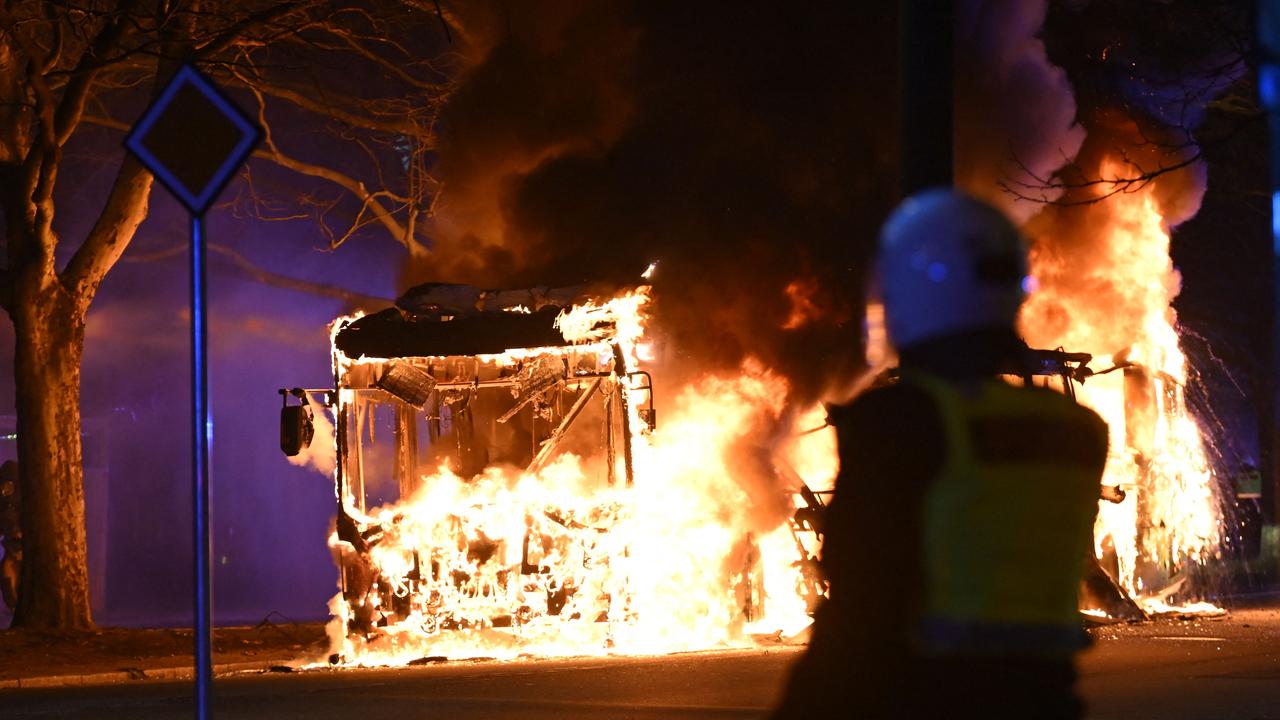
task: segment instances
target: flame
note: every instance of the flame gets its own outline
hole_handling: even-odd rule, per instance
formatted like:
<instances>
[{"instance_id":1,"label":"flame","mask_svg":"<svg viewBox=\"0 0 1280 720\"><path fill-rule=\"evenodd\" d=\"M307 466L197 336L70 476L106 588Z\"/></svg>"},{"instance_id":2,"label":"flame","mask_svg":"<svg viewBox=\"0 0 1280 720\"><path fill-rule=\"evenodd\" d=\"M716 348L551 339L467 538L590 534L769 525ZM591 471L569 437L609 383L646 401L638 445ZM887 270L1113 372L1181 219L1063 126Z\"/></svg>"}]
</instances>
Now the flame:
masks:
<instances>
[{"instance_id":1,"label":"flame","mask_svg":"<svg viewBox=\"0 0 1280 720\"><path fill-rule=\"evenodd\" d=\"M868 301L865 309L864 336L865 357L867 366L874 372L878 372L893 361L894 353L892 346L888 339L883 302L878 300Z\"/></svg>"},{"instance_id":2,"label":"flame","mask_svg":"<svg viewBox=\"0 0 1280 720\"><path fill-rule=\"evenodd\" d=\"M1122 503L1101 502L1095 529L1095 552L1100 559L1109 551L1114 551L1119 583L1151 612L1168 610L1159 591L1176 584L1179 576L1219 555L1223 536L1222 502L1206 451L1205 436L1186 404L1187 361L1180 348L1172 302L1179 289L1179 279L1169 257L1170 234L1154 194L1149 190L1118 194L1089 209L1092 227L1102 227L1108 238L1087 276L1042 248L1032 254L1032 270L1040 288L1029 297L1020 320L1027 336L1036 342L1094 354L1093 370L1111 357L1128 368L1089 378L1077 391L1079 400L1099 413L1109 425L1110 451L1103 483L1124 489L1128 495ZM1102 169L1104 178L1124 171L1113 162ZM1046 338L1044 328L1056 330Z\"/></svg>"},{"instance_id":3,"label":"flame","mask_svg":"<svg viewBox=\"0 0 1280 720\"><path fill-rule=\"evenodd\" d=\"M820 407L789 415L786 380L751 359L736 372L704 376L680 390L663 410L663 422L651 431L640 411L650 391L636 371L653 350L646 336L648 291L643 289L604 301L584 303L562 312L555 324L571 346L515 350L474 360L489 367L512 368L524 360L563 357L570 367L614 367L600 382L620 388L629 421L634 484L607 480L626 476L620 456L610 474L607 458L565 451L540 468L491 465L473 477L463 477L448 460L432 468L411 496L365 511L362 498L344 492L343 509L369 544L365 556L374 576L356 608L342 591L331 600L330 651L353 665L402 664L428 656L512 658L521 655L587 655L609 653L656 653L751 644L758 635L791 636L810 622L800 553L816 554L814 539L800 540L791 525L800 482L829 489L836 473L834 436ZM359 551L335 529L329 544L345 568ZM350 633L357 611L381 618L370 631ZM334 350L339 374L375 360L346 358ZM355 403L354 390L340 390L339 403ZM581 388L587 378L566 381Z\"/></svg>"},{"instance_id":4,"label":"flame","mask_svg":"<svg viewBox=\"0 0 1280 720\"><path fill-rule=\"evenodd\" d=\"M331 601L330 650L348 665L402 664L433 655L452 658L669 652L750 644L761 636L790 636L808 624L813 585L804 568L820 548L793 518L805 491L830 491L838 469L834 434L821 407L789 408L787 381L750 357L735 371L703 375L673 393L655 430L641 411L652 392L639 372L658 355L648 332L647 288L610 299L588 302L563 311L555 324L570 346L520 349L467 359L473 369L531 372L549 358L559 367L595 370L563 381L571 388L599 382L623 398L631 450L629 459L566 450L547 463L518 467L495 463L468 477L447 460L432 466L410 496L370 509L347 488L339 500L369 547L363 551L373 577L357 608L343 591ZM1132 368L1090 378L1078 396L1107 420L1113 437L1104 483L1123 487L1129 496L1121 504L1102 503L1095 531L1097 554L1115 553L1120 583L1151 611L1167 611L1180 573L1217 555L1221 540L1221 508L1201 431L1185 405L1186 366L1170 305L1179 285L1168 255L1169 235L1155 198L1144 191L1109 199L1105 227L1111 239L1085 283L1118 293L1126 313L1098 309L1094 294L1062 280L1072 270L1048 253L1033 254L1033 271L1039 282L1021 317L1024 327L1055 330L1049 342L1104 358L1118 354ZM785 327L800 327L815 317L811 293L795 282L786 288L793 307ZM334 530L329 545L344 567L360 550ZM346 357L334 349L335 371L341 376L381 360ZM873 306L867 332L877 349L885 345L879 307ZM354 390L339 390L339 408L356 403ZM360 633L357 613L372 613Z\"/></svg>"},{"instance_id":5,"label":"flame","mask_svg":"<svg viewBox=\"0 0 1280 720\"><path fill-rule=\"evenodd\" d=\"M797 415L793 424L799 431L784 440L779 450L786 462L805 483L810 488L816 491L826 492L834 489L836 477L839 469L836 434L834 427L828 424L826 410L820 405L816 405L808 410Z\"/></svg>"},{"instance_id":6,"label":"flame","mask_svg":"<svg viewBox=\"0 0 1280 720\"><path fill-rule=\"evenodd\" d=\"M647 286L604 302L587 302L562 312L557 318L556 325L567 341L577 343L597 341L611 336L626 350L629 357L634 360L634 347L643 336L648 319L644 309L650 300ZM628 364L628 369L634 369L634 362Z\"/></svg>"},{"instance_id":7,"label":"flame","mask_svg":"<svg viewBox=\"0 0 1280 720\"><path fill-rule=\"evenodd\" d=\"M819 289L816 281L809 279L792 281L786 285L785 291L790 307L788 317L782 325L782 329L793 330L808 324L821 315L823 311L818 307L815 297Z\"/></svg>"}]
</instances>

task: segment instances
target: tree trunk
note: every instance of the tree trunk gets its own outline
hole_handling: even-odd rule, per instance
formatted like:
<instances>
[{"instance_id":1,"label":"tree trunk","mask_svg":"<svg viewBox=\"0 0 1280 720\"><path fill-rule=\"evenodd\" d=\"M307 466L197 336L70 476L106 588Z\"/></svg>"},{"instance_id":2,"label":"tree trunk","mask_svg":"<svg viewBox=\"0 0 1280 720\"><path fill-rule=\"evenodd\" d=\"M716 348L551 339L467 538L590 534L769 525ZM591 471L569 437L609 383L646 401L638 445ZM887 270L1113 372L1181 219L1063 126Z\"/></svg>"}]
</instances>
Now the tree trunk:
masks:
<instances>
[{"instance_id":1,"label":"tree trunk","mask_svg":"<svg viewBox=\"0 0 1280 720\"><path fill-rule=\"evenodd\" d=\"M24 552L19 599L13 622L14 627L67 629L92 627L87 566L80 413L80 365L83 349L86 303L70 296L56 278L18 288L12 310L16 339L15 362L18 456L22 488Z\"/></svg>"}]
</instances>

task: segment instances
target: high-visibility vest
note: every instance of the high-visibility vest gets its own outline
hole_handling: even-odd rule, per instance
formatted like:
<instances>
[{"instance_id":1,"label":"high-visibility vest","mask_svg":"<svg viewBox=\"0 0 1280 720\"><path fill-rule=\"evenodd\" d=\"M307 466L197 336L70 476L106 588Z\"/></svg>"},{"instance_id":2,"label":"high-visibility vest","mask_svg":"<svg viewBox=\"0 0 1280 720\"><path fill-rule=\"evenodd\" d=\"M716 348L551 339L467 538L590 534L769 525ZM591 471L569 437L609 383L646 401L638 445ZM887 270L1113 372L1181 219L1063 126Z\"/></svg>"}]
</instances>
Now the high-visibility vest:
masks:
<instances>
[{"instance_id":1,"label":"high-visibility vest","mask_svg":"<svg viewBox=\"0 0 1280 720\"><path fill-rule=\"evenodd\" d=\"M926 600L922 638L925 648L939 653L980 651L1054 656L1068 654L1084 644L1078 616L1078 590L1087 556L1092 549L1092 532L1097 508L1106 435L1106 424L1094 413L1057 392L1041 388L1017 388L996 379L983 381L970 393L931 375L907 372L902 379L928 391L940 411L947 447L943 466L925 496L922 520Z\"/></svg>"}]
</instances>

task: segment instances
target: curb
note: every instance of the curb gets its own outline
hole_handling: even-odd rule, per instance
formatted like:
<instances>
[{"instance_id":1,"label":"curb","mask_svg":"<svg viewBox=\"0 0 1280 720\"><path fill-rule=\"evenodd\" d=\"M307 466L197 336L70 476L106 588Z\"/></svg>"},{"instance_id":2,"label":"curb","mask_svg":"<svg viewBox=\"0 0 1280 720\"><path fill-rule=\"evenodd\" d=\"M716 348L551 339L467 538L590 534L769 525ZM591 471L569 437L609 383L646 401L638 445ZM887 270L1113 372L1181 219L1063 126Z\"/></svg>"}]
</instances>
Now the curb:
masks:
<instances>
[{"instance_id":1,"label":"curb","mask_svg":"<svg viewBox=\"0 0 1280 720\"><path fill-rule=\"evenodd\" d=\"M0 680L0 690L51 688L78 686L110 685L144 681L161 681L190 680L194 674L193 666L155 668L151 669L130 668L114 671L86 674L74 674ZM288 666L291 660L259 661L216 665L212 667L214 677L246 672L265 672L275 667Z\"/></svg>"}]
</instances>

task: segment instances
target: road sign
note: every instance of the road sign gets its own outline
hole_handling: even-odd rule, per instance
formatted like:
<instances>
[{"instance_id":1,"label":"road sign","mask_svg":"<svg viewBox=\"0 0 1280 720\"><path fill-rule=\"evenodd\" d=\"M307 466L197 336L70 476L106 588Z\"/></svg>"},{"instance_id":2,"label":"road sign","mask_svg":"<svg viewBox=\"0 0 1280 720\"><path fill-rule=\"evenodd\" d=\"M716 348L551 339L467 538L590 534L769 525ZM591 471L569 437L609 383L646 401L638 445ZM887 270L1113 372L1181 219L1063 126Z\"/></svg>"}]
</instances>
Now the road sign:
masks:
<instances>
[{"instance_id":1,"label":"road sign","mask_svg":"<svg viewBox=\"0 0 1280 720\"><path fill-rule=\"evenodd\" d=\"M263 136L262 129L220 92L214 84L191 65L183 65L125 138L125 146L191 213L191 288L193 405L193 511L194 517L196 718L209 719L212 683L210 542L209 523L209 457L211 428L207 388L207 334L205 276L205 243L202 224L203 215Z\"/></svg>"},{"instance_id":2,"label":"road sign","mask_svg":"<svg viewBox=\"0 0 1280 720\"><path fill-rule=\"evenodd\" d=\"M263 136L261 128L218 90L210 80L190 65L183 65L126 137L125 145L193 215L202 216Z\"/></svg>"}]
</instances>

